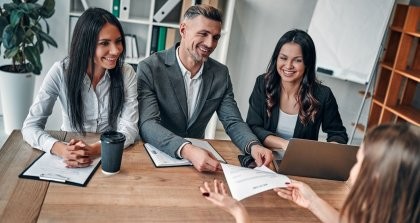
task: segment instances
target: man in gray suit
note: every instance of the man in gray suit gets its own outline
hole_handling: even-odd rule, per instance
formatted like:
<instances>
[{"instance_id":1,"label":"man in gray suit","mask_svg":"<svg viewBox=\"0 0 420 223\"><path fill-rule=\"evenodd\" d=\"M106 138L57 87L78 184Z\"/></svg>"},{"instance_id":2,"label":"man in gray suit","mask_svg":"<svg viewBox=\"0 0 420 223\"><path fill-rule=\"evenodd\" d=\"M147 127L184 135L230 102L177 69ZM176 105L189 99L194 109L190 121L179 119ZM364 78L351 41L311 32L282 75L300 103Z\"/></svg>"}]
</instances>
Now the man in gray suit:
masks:
<instances>
[{"instance_id":1,"label":"man in gray suit","mask_svg":"<svg viewBox=\"0 0 420 223\"><path fill-rule=\"evenodd\" d=\"M227 66L208 57L216 47L221 34L221 25L222 21L220 12L211 6L197 5L189 8L184 15L184 19L180 26L181 42L176 44L173 48L156 53L140 62L137 69L139 101L139 128L142 139L160 149L173 157L189 159L198 171L215 171L220 169L220 163L207 151L193 145L183 137L198 138L203 138L206 126L215 111L234 144L247 154L251 154L258 166L263 164L268 165L272 160L271 150L263 147L247 125L242 119L233 94L232 86Z\"/></svg>"}]
</instances>

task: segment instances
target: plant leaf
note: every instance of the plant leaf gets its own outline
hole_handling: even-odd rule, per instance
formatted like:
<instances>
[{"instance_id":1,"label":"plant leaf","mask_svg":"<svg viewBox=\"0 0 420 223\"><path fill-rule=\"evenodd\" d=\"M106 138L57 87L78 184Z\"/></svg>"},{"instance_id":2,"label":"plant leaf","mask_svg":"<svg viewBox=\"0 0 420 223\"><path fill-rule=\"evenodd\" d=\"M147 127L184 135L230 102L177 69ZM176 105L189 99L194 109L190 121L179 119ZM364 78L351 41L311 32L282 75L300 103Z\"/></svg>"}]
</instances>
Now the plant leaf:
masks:
<instances>
[{"instance_id":1,"label":"plant leaf","mask_svg":"<svg viewBox=\"0 0 420 223\"><path fill-rule=\"evenodd\" d=\"M32 64L34 69L31 71L35 74L40 74L40 72L42 69L42 65L40 57L40 54L37 47L33 46L29 46L25 48L24 49L24 53L27 60Z\"/></svg>"},{"instance_id":2,"label":"plant leaf","mask_svg":"<svg viewBox=\"0 0 420 223\"><path fill-rule=\"evenodd\" d=\"M37 46L40 53L41 54L42 54L44 50L44 46L41 40L37 41L37 43L35 45Z\"/></svg>"},{"instance_id":3,"label":"plant leaf","mask_svg":"<svg viewBox=\"0 0 420 223\"><path fill-rule=\"evenodd\" d=\"M10 20L10 24L13 26L14 26L18 25L20 21L22 16L23 16L23 12L19 10L15 10L11 12Z\"/></svg>"},{"instance_id":4,"label":"plant leaf","mask_svg":"<svg viewBox=\"0 0 420 223\"><path fill-rule=\"evenodd\" d=\"M14 1L16 3L8 3L3 5L5 11L9 11L7 12L13 11L18 8L18 5L16 4L19 4ZM16 1L19 2L20 5L20 1Z\"/></svg>"},{"instance_id":5,"label":"plant leaf","mask_svg":"<svg viewBox=\"0 0 420 223\"><path fill-rule=\"evenodd\" d=\"M18 53L18 49L20 48L17 47L15 47L11 49L6 49L4 55L5 58L12 58Z\"/></svg>"},{"instance_id":6,"label":"plant leaf","mask_svg":"<svg viewBox=\"0 0 420 223\"><path fill-rule=\"evenodd\" d=\"M0 16L0 33L3 33L4 28L9 24L6 18L2 16ZM0 37L1 39L1 35Z\"/></svg>"},{"instance_id":7,"label":"plant leaf","mask_svg":"<svg viewBox=\"0 0 420 223\"><path fill-rule=\"evenodd\" d=\"M55 0L45 0L43 4L43 7L48 11L54 10L55 6Z\"/></svg>"},{"instance_id":8,"label":"plant leaf","mask_svg":"<svg viewBox=\"0 0 420 223\"><path fill-rule=\"evenodd\" d=\"M41 6L39 4L29 3L22 3L20 6L21 9L27 14L29 14L37 11Z\"/></svg>"},{"instance_id":9,"label":"plant leaf","mask_svg":"<svg viewBox=\"0 0 420 223\"><path fill-rule=\"evenodd\" d=\"M14 30L15 30L13 26L9 25L7 25L4 29L2 37L3 45L5 49L11 49L16 46L17 40L17 38L15 34L14 35Z\"/></svg>"},{"instance_id":10,"label":"plant leaf","mask_svg":"<svg viewBox=\"0 0 420 223\"><path fill-rule=\"evenodd\" d=\"M55 46L53 47L57 47L57 44L53 38L47 34L41 31L37 33L39 34L39 36L42 40L46 42L50 45Z\"/></svg>"},{"instance_id":11,"label":"plant leaf","mask_svg":"<svg viewBox=\"0 0 420 223\"><path fill-rule=\"evenodd\" d=\"M41 5L32 3L22 3L20 6L20 7L25 14L27 16L31 18L36 21L40 15L39 16L39 11L41 7Z\"/></svg>"},{"instance_id":12,"label":"plant leaf","mask_svg":"<svg viewBox=\"0 0 420 223\"><path fill-rule=\"evenodd\" d=\"M42 7L41 6L40 13L41 17L46 18L50 18L55 12L55 8L54 10L55 4L55 0L45 0Z\"/></svg>"}]
</instances>

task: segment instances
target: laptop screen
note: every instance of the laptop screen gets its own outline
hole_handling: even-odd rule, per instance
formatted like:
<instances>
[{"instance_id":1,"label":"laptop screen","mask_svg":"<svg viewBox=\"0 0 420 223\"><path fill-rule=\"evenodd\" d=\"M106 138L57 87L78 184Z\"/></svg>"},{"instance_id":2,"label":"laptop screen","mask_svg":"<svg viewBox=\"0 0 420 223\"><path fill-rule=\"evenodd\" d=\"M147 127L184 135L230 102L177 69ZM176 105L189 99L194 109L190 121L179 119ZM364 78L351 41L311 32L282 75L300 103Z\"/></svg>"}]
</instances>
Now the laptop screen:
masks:
<instances>
[{"instance_id":1,"label":"laptop screen","mask_svg":"<svg viewBox=\"0 0 420 223\"><path fill-rule=\"evenodd\" d=\"M300 176L344 181L348 179L350 170L356 162L356 157L358 146L323 142L301 139L290 139L287 150L273 150L274 161L274 165L278 173L288 175Z\"/></svg>"}]
</instances>

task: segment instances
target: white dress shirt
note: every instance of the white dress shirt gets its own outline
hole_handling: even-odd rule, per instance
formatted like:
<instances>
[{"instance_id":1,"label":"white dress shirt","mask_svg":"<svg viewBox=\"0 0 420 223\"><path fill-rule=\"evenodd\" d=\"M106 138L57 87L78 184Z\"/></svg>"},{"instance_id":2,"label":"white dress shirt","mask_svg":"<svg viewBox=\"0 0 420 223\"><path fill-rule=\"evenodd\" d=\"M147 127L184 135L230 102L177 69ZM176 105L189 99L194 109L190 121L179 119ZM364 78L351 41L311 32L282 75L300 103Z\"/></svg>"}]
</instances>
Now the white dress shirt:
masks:
<instances>
[{"instance_id":1,"label":"white dress shirt","mask_svg":"<svg viewBox=\"0 0 420 223\"><path fill-rule=\"evenodd\" d=\"M192 76L191 72L186 69L182 63L179 57L179 46L177 49L176 57L183 76L185 89L186 93L188 109L188 119L191 119L192 116L195 111L199 97L201 85L202 85L202 74L204 63L201 66L198 72L192 77L190 76Z\"/></svg>"},{"instance_id":2,"label":"white dress shirt","mask_svg":"<svg viewBox=\"0 0 420 223\"><path fill-rule=\"evenodd\" d=\"M179 57L179 46L176 51L176 56L178 64L181 70L181 72L183 76L184 84L186 93L188 110L188 120L190 120L195 111L198 101L200 95L200 90L202 83L202 73L204 65L204 62L201 66L198 72L191 79L191 72L187 70L183 64L182 63ZM181 156L182 158L181 153L182 148L188 143L183 143L179 148L177 153L180 158Z\"/></svg>"},{"instance_id":3,"label":"white dress shirt","mask_svg":"<svg viewBox=\"0 0 420 223\"><path fill-rule=\"evenodd\" d=\"M55 63L46 75L38 94L23 125L22 132L25 141L29 143L32 147L48 152L50 151L54 143L58 141L44 130L48 118L51 114L58 96L62 111L62 120L61 131L69 131L76 132L71 127L67 99L65 78L62 61ZM84 130L87 132L101 133L111 129L108 123L110 78L108 71L105 74L98 83L95 90L91 84L90 78L86 75L83 81L82 95L84 110ZM122 70L124 86L124 100L123 109L117 120L117 130L125 135L126 139L124 147L132 144L139 135L138 126L137 127L138 117L137 82L136 75L132 67L128 64L124 64Z\"/></svg>"}]
</instances>

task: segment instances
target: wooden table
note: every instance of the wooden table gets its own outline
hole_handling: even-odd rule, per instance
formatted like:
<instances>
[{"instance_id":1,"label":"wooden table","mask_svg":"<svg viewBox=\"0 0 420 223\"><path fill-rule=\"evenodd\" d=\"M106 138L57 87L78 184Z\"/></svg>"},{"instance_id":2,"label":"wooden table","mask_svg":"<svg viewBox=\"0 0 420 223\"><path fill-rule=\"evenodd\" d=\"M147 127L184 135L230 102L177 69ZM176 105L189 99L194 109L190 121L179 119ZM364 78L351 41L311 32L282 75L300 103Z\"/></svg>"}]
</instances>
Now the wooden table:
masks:
<instances>
[{"instance_id":1,"label":"wooden table","mask_svg":"<svg viewBox=\"0 0 420 223\"><path fill-rule=\"evenodd\" d=\"M214 173L200 173L192 167L155 168L143 146L143 142L138 142L124 151L121 172L113 176L106 176L98 169L86 187L80 187L42 181L17 178L18 176L41 152L32 148L24 142L20 131L15 130L6 141L0 152L0 222L138 222L233 222L233 218L222 210L205 200L199 191L198 187L204 181L209 181L215 179L225 180L222 172ZM271 190L242 200L254 222L318 222L317 218L307 210L299 207L288 201L280 198ZM349 189L344 182L298 177L291 177L307 183L323 198L336 208L340 208ZM239 165L237 158L239 151L230 141L210 140L211 145L231 164ZM51 132L59 140L69 141L74 134L69 134L65 132ZM97 140L98 135L88 135L86 141Z\"/></svg>"}]
</instances>

